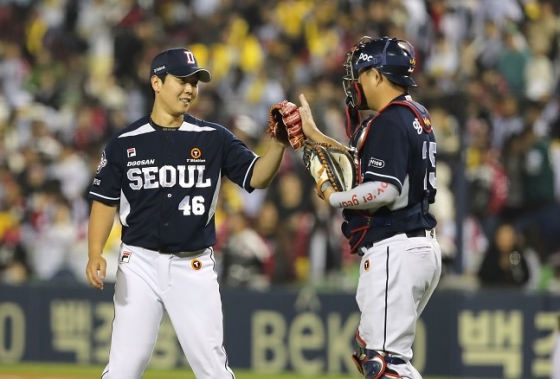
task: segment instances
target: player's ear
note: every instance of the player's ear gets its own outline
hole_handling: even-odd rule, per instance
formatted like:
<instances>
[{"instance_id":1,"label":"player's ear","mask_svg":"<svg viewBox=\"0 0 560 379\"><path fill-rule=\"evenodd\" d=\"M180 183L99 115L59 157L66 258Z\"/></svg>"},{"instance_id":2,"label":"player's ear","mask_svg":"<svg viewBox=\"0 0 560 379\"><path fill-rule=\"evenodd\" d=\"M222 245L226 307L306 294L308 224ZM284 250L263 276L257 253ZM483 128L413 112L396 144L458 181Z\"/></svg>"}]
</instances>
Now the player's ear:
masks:
<instances>
[{"instance_id":1,"label":"player's ear","mask_svg":"<svg viewBox=\"0 0 560 379\"><path fill-rule=\"evenodd\" d=\"M370 70L372 78L373 79L375 84L378 86L383 79L383 78L380 72L377 70L373 68Z\"/></svg>"},{"instance_id":2,"label":"player's ear","mask_svg":"<svg viewBox=\"0 0 560 379\"><path fill-rule=\"evenodd\" d=\"M153 75L150 80L152 88L154 91L154 92L158 93L161 89L162 84L163 84L161 79L158 76L154 75Z\"/></svg>"}]
</instances>

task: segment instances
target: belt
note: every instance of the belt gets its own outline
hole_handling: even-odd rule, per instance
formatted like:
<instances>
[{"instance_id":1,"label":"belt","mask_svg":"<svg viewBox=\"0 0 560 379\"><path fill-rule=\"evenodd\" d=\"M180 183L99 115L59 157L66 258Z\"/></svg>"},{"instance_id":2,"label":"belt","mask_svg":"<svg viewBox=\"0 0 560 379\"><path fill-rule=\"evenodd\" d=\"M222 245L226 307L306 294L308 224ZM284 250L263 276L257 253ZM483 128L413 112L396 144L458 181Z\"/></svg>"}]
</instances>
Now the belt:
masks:
<instances>
[{"instance_id":1,"label":"belt","mask_svg":"<svg viewBox=\"0 0 560 379\"><path fill-rule=\"evenodd\" d=\"M420 229L415 229L404 233L408 238L421 237L425 237L426 235L426 229L422 228L418 228ZM362 255L376 243L380 241L391 237L383 237L385 238L378 239L364 245L359 248L358 251L359 255ZM396 233L393 235L399 234L401 233Z\"/></svg>"},{"instance_id":2,"label":"belt","mask_svg":"<svg viewBox=\"0 0 560 379\"><path fill-rule=\"evenodd\" d=\"M208 248L204 248L199 250L194 251L174 252L170 252L162 250L156 250L161 254L170 255L174 255L178 257L184 258L189 257L193 257L201 255Z\"/></svg>"}]
</instances>

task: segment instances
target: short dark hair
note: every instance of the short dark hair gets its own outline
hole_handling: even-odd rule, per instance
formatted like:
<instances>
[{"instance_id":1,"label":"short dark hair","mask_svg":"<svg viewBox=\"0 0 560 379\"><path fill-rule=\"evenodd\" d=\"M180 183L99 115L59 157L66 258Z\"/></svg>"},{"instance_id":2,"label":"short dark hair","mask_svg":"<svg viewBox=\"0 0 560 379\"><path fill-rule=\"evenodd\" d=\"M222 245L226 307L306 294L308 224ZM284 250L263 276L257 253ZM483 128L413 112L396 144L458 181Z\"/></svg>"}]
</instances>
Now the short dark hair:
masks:
<instances>
[{"instance_id":1,"label":"short dark hair","mask_svg":"<svg viewBox=\"0 0 560 379\"><path fill-rule=\"evenodd\" d=\"M157 75L156 76L163 82L165 82L165 79L167 76L168 75L167 72L164 72L164 73Z\"/></svg>"}]
</instances>

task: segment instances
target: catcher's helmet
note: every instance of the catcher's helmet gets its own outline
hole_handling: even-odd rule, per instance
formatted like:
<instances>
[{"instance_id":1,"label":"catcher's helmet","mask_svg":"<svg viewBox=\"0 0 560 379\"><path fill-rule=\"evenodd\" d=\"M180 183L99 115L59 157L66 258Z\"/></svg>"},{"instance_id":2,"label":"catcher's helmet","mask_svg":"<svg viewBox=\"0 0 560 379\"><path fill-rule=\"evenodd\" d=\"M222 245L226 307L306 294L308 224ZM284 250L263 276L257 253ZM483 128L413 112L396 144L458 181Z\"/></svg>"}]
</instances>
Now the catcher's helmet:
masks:
<instances>
[{"instance_id":1,"label":"catcher's helmet","mask_svg":"<svg viewBox=\"0 0 560 379\"><path fill-rule=\"evenodd\" d=\"M344 64L346 71L346 75L343 80L344 89L351 102L357 109L367 109L361 89L357 83L360 69L375 68L392 82L405 87L416 86L415 82L411 76L416 64L413 46L407 41L394 38L385 37L377 39L373 39L367 36L365 36L347 52L347 58Z\"/></svg>"}]
</instances>

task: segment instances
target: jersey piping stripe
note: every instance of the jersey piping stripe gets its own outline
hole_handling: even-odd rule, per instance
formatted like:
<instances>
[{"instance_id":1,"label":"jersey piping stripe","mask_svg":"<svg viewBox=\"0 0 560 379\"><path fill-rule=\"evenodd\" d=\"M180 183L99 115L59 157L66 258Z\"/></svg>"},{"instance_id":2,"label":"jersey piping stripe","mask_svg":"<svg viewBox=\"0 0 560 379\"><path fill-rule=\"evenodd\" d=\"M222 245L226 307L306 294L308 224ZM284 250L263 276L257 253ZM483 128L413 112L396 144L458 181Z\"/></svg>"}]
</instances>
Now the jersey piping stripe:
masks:
<instances>
[{"instance_id":1,"label":"jersey piping stripe","mask_svg":"<svg viewBox=\"0 0 560 379\"><path fill-rule=\"evenodd\" d=\"M90 191L89 193L98 197L103 198L109 200L119 200L118 196L117 198L116 198L104 196L100 194Z\"/></svg>"},{"instance_id":2,"label":"jersey piping stripe","mask_svg":"<svg viewBox=\"0 0 560 379\"><path fill-rule=\"evenodd\" d=\"M365 174L369 174L375 176L386 178L390 178L396 180L402 188L402 182L397 178L393 176L385 175L378 174L370 171L366 171Z\"/></svg>"},{"instance_id":3,"label":"jersey piping stripe","mask_svg":"<svg viewBox=\"0 0 560 379\"><path fill-rule=\"evenodd\" d=\"M248 175L251 170L252 166L254 165L256 161L259 157L255 155L255 159L253 160L249 166L244 178L243 183L243 187L245 188L248 183L247 182Z\"/></svg>"},{"instance_id":4,"label":"jersey piping stripe","mask_svg":"<svg viewBox=\"0 0 560 379\"><path fill-rule=\"evenodd\" d=\"M151 133L157 130L149 124L144 124L137 129L126 133L121 134L118 138L122 138L140 135L142 134ZM195 132L214 131L217 129L209 126L201 126L184 122L178 130L181 131Z\"/></svg>"},{"instance_id":5,"label":"jersey piping stripe","mask_svg":"<svg viewBox=\"0 0 560 379\"><path fill-rule=\"evenodd\" d=\"M224 365L225 370L231 374L232 379L235 379L235 376L233 372L229 366L229 359L226 351L222 343L221 348L221 349L225 356L225 360ZM215 260L213 247L209 247L210 251L210 259L212 260L213 264L213 270L216 275L218 275L218 273L216 269L216 260Z\"/></svg>"},{"instance_id":6,"label":"jersey piping stripe","mask_svg":"<svg viewBox=\"0 0 560 379\"><path fill-rule=\"evenodd\" d=\"M235 379L235 376L233 372L229 366L229 359L226 351L225 350L224 346L222 344L221 349L225 356L226 357L225 362L225 370L231 374L231 378L234 379Z\"/></svg>"},{"instance_id":7,"label":"jersey piping stripe","mask_svg":"<svg viewBox=\"0 0 560 379\"><path fill-rule=\"evenodd\" d=\"M122 224L124 226L128 227L127 218L130 213L131 208L130 203L126 197L123 191L121 189L121 195L120 206L119 217Z\"/></svg>"},{"instance_id":8,"label":"jersey piping stripe","mask_svg":"<svg viewBox=\"0 0 560 379\"><path fill-rule=\"evenodd\" d=\"M385 293L385 297L384 318L384 334L383 347L383 351L386 351L387 329L387 322L388 314L387 316L388 304L388 298L389 276L389 247L387 247L386 264L386 274Z\"/></svg>"},{"instance_id":9,"label":"jersey piping stripe","mask_svg":"<svg viewBox=\"0 0 560 379\"><path fill-rule=\"evenodd\" d=\"M183 122L183 123L179 129L179 131L201 132L208 131L215 131L216 129L212 127L208 126L201 126L193 124L187 122Z\"/></svg>"},{"instance_id":10,"label":"jersey piping stripe","mask_svg":"<svg viewBox=\"0 0 560 379\"><path fill-rule=\"evenodd\" d=\"M214 214L217 207L217 202L220 189L221 185L221 171L218 177L215 189L210 207L207 221L205 225L207 226L210 222Z\"/></svg>"},{"instance_id":11,"label":"jersey piping stripe","mask_svg":"<svg viewBox=\"0 0 560 379\"><path fill-rule=\"evenodd\" d=\"M121 134L118 138L122 138L140 135L143 134L154 132L156 131L152 126L148 124L144 124L137 129L126 133Z\"/></svg>"}]
</instances>

